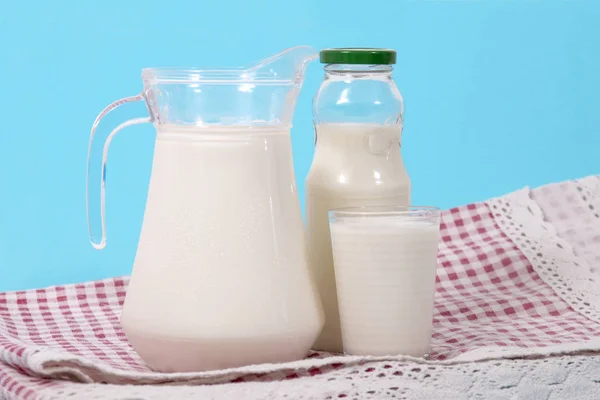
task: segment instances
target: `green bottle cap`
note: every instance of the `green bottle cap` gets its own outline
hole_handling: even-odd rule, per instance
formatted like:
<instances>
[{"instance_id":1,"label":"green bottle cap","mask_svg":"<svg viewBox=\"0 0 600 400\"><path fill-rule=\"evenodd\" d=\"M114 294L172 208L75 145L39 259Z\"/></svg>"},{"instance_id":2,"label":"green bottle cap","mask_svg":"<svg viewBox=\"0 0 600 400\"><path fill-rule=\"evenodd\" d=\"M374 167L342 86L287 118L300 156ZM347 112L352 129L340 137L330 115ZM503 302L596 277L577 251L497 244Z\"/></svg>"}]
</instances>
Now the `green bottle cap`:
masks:
<instances>
[{"instance_id":1,"label":"green bottle cap","mask_svg":"<svg viewBox=\"0 0 600 400\"><path fill-rule=\"evenodd\" d=\"M320 50L320 62L326 64L352 64L375 65L387 65L396 63L396 51L391 49L369 48L332 48L328 49Z\"/></svg>"}]
</instances>

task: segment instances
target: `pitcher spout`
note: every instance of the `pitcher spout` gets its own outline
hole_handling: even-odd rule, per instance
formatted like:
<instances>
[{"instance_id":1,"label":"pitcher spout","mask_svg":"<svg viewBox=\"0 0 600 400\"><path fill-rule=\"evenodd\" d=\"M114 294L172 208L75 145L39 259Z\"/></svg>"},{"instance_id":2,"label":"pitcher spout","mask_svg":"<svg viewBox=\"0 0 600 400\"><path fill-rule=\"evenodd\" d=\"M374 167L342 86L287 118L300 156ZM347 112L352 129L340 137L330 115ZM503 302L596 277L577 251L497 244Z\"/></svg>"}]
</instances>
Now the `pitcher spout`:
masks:
<instances>
[{"instance_id":1,"label":"pitcher spout","mask_svg":"<svg viewBox=\"0 0 600 400\"><path fill-rule=\"evenodd\" d=\"M304 80L304 75L307 65L318 57L318 51L310 46L304 45L300 45L285 50L277 54L265 58L254 63L247 71L252 75L258 75L267 74L278 80L288 80L294 83L296 86L301 87Z\"/></svg>"},{"instance_id":2,"label":"pitcher spout","mask_svg":"<svg viewBox=\"0 0 600 400\"><path fill-rule=\"evenodd\" d=\"M291 124L298 95L303 84L307 65L318 57L318 51L311 46L303 45L299 45L285 50L279 53L260 60L247 69L248 76L266 76L274 81L285 82L287 89L287 93L282 97L283 102L279 121L284 124Z\"/></svg>"}]
</instances>

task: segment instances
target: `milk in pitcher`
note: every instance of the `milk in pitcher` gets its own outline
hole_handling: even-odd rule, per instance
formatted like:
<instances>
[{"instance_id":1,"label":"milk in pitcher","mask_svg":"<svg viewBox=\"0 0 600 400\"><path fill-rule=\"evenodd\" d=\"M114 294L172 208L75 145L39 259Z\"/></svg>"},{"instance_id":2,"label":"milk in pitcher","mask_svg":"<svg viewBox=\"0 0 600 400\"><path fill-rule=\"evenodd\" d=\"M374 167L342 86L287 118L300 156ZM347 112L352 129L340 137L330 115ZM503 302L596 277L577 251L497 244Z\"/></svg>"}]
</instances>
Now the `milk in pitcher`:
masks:
<instances>
[{"instance_id":1,"label":"milk in pitcher","mask_svg":"<svg viewBox=\"0 0 600 400\"><path fill-rule=\"evenodd\" d=\"M322 324L320 303L307 269L302 222L293 175L286 172L292 169L289 130L276 128L217 127L207 128L163 125L158 127L153 170L146 209L148 217L144 220L133 273L123 311L122 324L129 339L150 365L159 365L165 371L224 368L261 362L273 362L304 358ZM178 309L173 309L173 297L177 298Z\"/></svg>"}]
</instances>

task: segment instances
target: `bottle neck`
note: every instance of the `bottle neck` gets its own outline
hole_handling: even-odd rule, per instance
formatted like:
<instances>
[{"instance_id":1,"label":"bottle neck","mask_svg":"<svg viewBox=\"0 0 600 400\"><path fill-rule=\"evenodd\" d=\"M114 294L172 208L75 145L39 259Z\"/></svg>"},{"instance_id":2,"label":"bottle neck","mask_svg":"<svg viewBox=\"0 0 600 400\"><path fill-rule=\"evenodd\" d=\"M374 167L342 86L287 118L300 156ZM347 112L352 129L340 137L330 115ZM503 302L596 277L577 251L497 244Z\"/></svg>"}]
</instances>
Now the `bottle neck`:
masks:
<instances>
[{"instance_id":1,"label":"bottle neck","mask_svg":"<svg viewBox=\"0 0 600 400\"><path fill-rule=\"evenodd\" d=\"M352 64L329 64L324 67L326 74L326 78L330 78L343 77L343 78L350 77L353 79L361 78L378 79L391 79L391 75L393 70L393 65L374 65Z\"/></svg>"}]
</instances>

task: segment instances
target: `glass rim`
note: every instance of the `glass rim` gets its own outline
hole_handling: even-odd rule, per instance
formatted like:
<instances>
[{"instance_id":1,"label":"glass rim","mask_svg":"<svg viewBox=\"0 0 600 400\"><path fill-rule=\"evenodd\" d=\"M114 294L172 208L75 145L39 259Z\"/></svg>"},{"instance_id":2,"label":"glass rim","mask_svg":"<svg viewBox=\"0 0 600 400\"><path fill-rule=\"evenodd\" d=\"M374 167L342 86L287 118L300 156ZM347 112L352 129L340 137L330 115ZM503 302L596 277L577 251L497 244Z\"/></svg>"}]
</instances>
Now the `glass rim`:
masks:
<instances>
[{"instance_id":1,"label":"glass rim","mask_svg":"<svg viewBox=\"0 0 600 400\"><path fill-rule=\"evenodd\" d=\"M361 206L334 208L327 211L330 216L342 217L345 216L353 217L368 216L366 217L377 216L397 216L418 215L424 212L439 214L441 213L441 208L434 206L422 206L416 205L412 206L370 206Z\"/></svg>"},{"instance_id":2,"label":"glass rim","mask_svg":"<svg viewBox=\"0 0 600 400\"><path fill-rule=\"evenodd\" d=\"M242 84L275 85L290 85L295 82L291 79L283 79L271 73L249 71L241 67L227 68L215 68L205 69L190 67L152 67L142 69L142 78L145 82L160 83L171 83L226 84Z\"/></svg>"}]
</instances>

